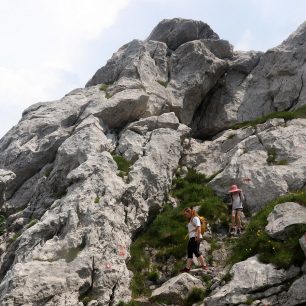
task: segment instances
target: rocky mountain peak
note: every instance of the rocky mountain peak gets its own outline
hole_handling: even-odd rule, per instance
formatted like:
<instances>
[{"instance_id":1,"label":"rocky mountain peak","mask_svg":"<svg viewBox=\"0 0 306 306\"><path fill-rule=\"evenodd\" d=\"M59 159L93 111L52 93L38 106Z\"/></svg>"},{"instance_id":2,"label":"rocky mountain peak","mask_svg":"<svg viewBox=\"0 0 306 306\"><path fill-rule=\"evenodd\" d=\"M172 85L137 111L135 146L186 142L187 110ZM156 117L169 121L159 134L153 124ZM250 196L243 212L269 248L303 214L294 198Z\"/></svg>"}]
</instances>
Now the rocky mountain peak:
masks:
<instances>
[{"instance_id":1,"label":"rocky mountain peak","mask_svg":"<svg viewBox=\"0 0 306 306\"><path fill-rule=\"evenodd\" d=\"M137 285L150 292L156 262L150 264L151 257L163 260L161 270L164 277L176 274L184 253L177 244L183 245L186 227L182 218L183 207L197 205L204 210L211 229L203 251L211 250L213 272L209 277L200 273L197 278L181 275L173 280L159 279L165 286L153 294L156 298L165 296L181 304L191 289L190 284L212 290L204 305L240 305L258 299L254 305L293 305L305 303L306 263L299 242L305 252L306 248L302 234L305 224L305 207L306 165L306 74L306 37L304 24L281 45L266 52L233 52L232 44L219 38L208 25L200 21L177 18L160 22L145 41L133 40L117 50L104 66L99 69L85 87L73 90L58 101L34 104L25 111L21 120L0 141L0 305L92 306L117 305L120 300L127 301L131 299L130 283L134 293ZM236 248L244 256L230 269L225 267L227 256L227 207L229 187L234 184L242 189L246 199L245 206L253 216L254 224L239 241L255 243L247 248L243 245ZM135 251L134 240L155 220L162 222L150 232L158 238L155 247L165 243L163 250L150 249L146 245ZM288 247L295 254L283 253L283 244L273 240L291 236ZM147 279L132 279L131 257L136 260L135 275L140 271ZM280 204L269 217L266 208L273 209L274 201ZM260 260L264 250L270 251L263 264ZM228 272L234 279L227 282L223 279ZM272 264L281 262L283 270L276 269ZM168 219L158 219L164 211ZM275 247L282 255L275 258ZM172 235L177 226L182 229ZM138 286L135 293L143 294ZM216 244L224 246L215 251ZM255 214L264 208L264 214ZM162 236L156 236L161 228Z\"/></svg>"},{"instance_id":2,"label":"rocky mountain peak","mask_svg":"<svg viewBox=\"0 0 306 306\"><path fill-rule=\"evenodd\" d=\"M197 21L188 19L178 18L172 19L164 19L156 26L146 40L153 40L163 42L167 45L170 50L175 50L182 44L193 40L206 39L219 39L219 36L211 29L209 25L201 21Z\"/></svg>"}]
</instances>

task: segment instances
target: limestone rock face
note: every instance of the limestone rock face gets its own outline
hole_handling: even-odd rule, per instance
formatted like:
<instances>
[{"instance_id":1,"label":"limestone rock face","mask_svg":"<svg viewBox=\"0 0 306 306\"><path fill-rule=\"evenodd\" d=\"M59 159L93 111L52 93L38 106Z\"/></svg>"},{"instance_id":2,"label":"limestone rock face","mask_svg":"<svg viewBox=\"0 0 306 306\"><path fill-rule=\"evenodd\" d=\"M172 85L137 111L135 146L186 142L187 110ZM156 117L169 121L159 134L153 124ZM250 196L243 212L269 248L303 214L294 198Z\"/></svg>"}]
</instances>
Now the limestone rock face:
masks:
<instances>
[{"instance_id":1,"label":"limestone rock face","mask_svg":"<svg viewBox=\"0 0 306 306\"><path fill-rule=\"evenodd\" d=\"M306 235L303 235L299 240L300 245L305 255L306 258Z\"/></svg>"},{"instance_id":2,"label":"limestone rock face","mask_svg":"<svg viewBox=\"0 0 306 306\"><path fill-rule=\"evenodd\" d=\"M219 38L208 25L202 22L177 18L161 21L145 41L134 40L121 47L104 66L98 70L84 88L74 90L58 101L35 104L24 111L21 121L0 140L0 214L6 217L6 231L0 238L0 305L16 305L82 305L85 297L93 297L92 305L115 305L121 300L130 301L131 294L129 286L133 274L127 268L132 238L146 226L151 217L158 213L168 197L174 174L179 166L186 173L189 167L213 177L210 184L218 195L225 197L231 184L236 184L243 189L249 210L254 213L265 206L267 202L290 191L304 189L306 182L306 119L286 120L273 118L263 124L235 130L229 129L233 124L278 110L291 110L305 104L306 23L279 46L264 53L234 51L230 43ZM289 274L272 266L259 263L256 258L250 258L232 268L233 280L220 289L216 289L207 300L208 306L223 303L245 303L249 295L253 298L267 298L270 304L277 294L278 301L288 301L288 305L305 302L300 289L304 286L304 276L296 279L289 290L295 297L291 299L284 293L283 282L298 277L299 270ZM163 289L155 292L155 296L164 295L180 303L193 286L203 287L202 282L185 273L163 285ZM130 168L123 171L116 154L131 162ZM224 255L214 252L213 257L220 258Z\"/></svg>"},{"instance_id":3,"label":"limestone rock face","mask_svg":"<svg viewBox=\"0 0 306 306\"><path fill-rule=\"evenodd\" d=\"M78 300L90 293L97 297L98 303L105 304L129 298L130 294L128 287L131 275L126 266L132 234L145 224L150 212L160 208L171 185L172 177L181 155L181 143L189 132L188 128L180 124L173 113L140 121L134 128L142 128L141 154L137 155L129 174L128 183L117 175L118 170L110 152L116 149L116 141L119 137L110 132L110 125L99 112L84 116L88 110L84 107L73 128L58 148L52 161L45 160L45 164L36 174L25 181L19 191L6 201L3 207L12 213L9 218L10 227L7 234L11 241L8 240L1 246L7 250L1 255L1 268L0 301L4 306L14 302L53 305L76 305ZM126 143L127 134L123 133L119 142ZM23 191L32 188L23 200ZM21 164L19 170L29 167L27 163ZM19 148L29 154L28 146ZM131 151L136 151L132 142ZM95 91L99 97L101 91ZM23 278L28 279L25 285ZM18 231L18 236L12 231ZM25 127L27 118L23 122Z\"/></svg>"},{"instance_id":4,"label":"limestone rock face","mask_svg":"<svg viewBox=\"0 0 306 306\"><path fill-rule=\"evenodd\" d=\"M283 269L278 270L273 265L269 264L268 265L260 263L256 257L252 257L244 261L236 264L235 263L230 272L232 278L230 282L218 290L213 291L211 295L204 300L205 305L209 306L231 304L236 304L245 303L249 297L248 294L255 292L263 288L271 287L280 284L287 279L287 275Z\"/></svg>"},{"instance_id":5,"label":"limestone rock face","mask_svg":"<svg viewBox=\"0 0 306 306\"><path fill-rule=\"evenodd\" d=\"M214 179L209 183L212 187L220 196L225 197L228 193L229 187L233 184L237 184L243 191L246 197L246 204L252 213L259 210L268 202L292 190L298 190L304 187L306 172L306 160L305 151L301 148L306 148L305 130L306 124L306 120L302 119L292 120L285 123L283 119L272 119L261 125L237 130L228 130L219 134L212 141L202 141L191 139L191 141L186 141L186 148L182 162L185 166L192 167L207 175L215 175Z\"/></svg>"},{"instance_id":6,"label":"limestone rock face","mask_svg":"<svg viewBox=\"0 0 306 306\"><path fill-rule=\"evenodd\" d=\"M0 205L2 205L4 203L5 199L5 190L7 185L15 178L15 174L11 171L7 171L2 169L0 169Z\"/></svg>"},{"instance_id":7,"label":"limestone rock face","mask_svg":"<svg viewBox=\"0 0 306 306\"><path fill-rule=\"evenodd\" d=\"M306 289L305 291L306 285L306 276L304 273L304 275L292 283L292 284L288 292L289 299L287 301L285 305L287 306L296 305L302 305L302 303L306 303Z\"/></svg>"},{"instance_id":8,"label":"limestone rock face","mask_svg":"<svg viewBox=\"0 0 306 306\"><path fill-rule=\"evenodd\" d=\"M279 204L274 207L273 211L269 214L268 219L268 223L265 230L270 237L279 239L283 240L287 238L290 234L290 230L294 225L301 224L306 224L306 207L305 207L293 202L288 202Z\"/></svg>"},{"instance_id":9,"label":"limestone rock face","mask_svg":"<svg viewBox=\"0 0 306 306\"><path fill-rule=\"evenodd\" d=\"M187 273L184 273L172 278L168 281L164 283L161 287L156 289L152 293L152 297L151 295L152 300L159 298L170 302L175 305L180 305L183 301L188 295L194 287L203 289L205 288L202 282L197 278Z\"/></svg>"},{"instance_id":10,"label":"limestone rock face","mask_svg":"<svg viewBox=\"0 0 306 306\"><path fill-rule=\"evenodd\" d=\"M149 36L147 40L151 40L158 41L166 43L168 47L172 50L176 50L179 46L187 42L195 40L204 39L219 39L219 36L204 22L178 18L173 19L166 19L160 22L153 30Z\"/></svg>"}]
</instances>

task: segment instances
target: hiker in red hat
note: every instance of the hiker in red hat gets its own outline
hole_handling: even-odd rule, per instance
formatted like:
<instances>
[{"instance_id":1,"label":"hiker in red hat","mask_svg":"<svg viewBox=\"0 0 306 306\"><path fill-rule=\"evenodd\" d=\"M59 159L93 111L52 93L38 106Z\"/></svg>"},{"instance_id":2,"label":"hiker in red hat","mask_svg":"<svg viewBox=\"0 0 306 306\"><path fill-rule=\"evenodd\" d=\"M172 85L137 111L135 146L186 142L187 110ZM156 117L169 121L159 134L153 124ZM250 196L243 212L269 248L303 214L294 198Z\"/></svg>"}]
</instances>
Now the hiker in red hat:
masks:
<instances>
[{"instance_id":1,"label":"hiker in red hat","mask_svg":"<svg viewBox=\"0 0 306 306\"><path fill-rule=\"evenodd\" d=\"M230 188L229 192L231 200L231 220L232 222L230 230L230 234L240 234L241 232L241 213L243 209L243 203L245 200L245 198L242 192L243 191L236 186L238 185L232 185Z\"/></svg>"}]
</instances>

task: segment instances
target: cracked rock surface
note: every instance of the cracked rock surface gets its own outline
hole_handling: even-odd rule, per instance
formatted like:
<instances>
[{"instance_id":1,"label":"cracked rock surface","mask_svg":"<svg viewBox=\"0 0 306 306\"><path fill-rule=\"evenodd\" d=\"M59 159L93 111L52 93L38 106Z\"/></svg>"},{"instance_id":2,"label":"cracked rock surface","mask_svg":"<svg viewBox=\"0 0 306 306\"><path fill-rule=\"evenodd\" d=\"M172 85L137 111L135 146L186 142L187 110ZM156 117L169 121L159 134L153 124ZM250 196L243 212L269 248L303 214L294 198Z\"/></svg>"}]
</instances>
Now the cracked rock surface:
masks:
<instances>
[{"instance_id":1,"label":"cracked rock surface","mask_svg":"<svg viewBox=\"0 0 306 306\"><path fill-rule=\"evenodd\" d=\"M5 306L18 305L36 306L41 305L83 305L82 300L85 296L93 296L96 305L115 305L121 300L129 301L131 297L129 286L133 274L127 268L132 240L162 208L168 196L174 174L178 166L186 166L208 175L215 175L210 184L217 194L224 196L234 181L244 190L250 212L256 212L269 201L289 191L306 188L306 119L287 120L273 119L255 127L233 130L229 129L233 124L280 110L291 110L306 104L304 81L306 38L305 22L280 45L263 53L234 51L230 43L221 39L206 23L177 18L162 21L144 41L134 40L121 47L104 66L98 70L84 88L75 89L57 101L34 104L23 112L22 120L0 140L0 213L6 216L6 230L0 237L0 304ZM280 284L276 279L287 279L286 272L263 266L253 258L247 262L260 271L271 271L269 277L256 284L250 273L244 292L230 298L242 303L249 292L271 283L272 296L278 293ZM289 291L296 296L288 301L288 305L303 301L304 275L296 279ZM116 161L118 155L131 162L130 169L123 174ZM250 268L241 262L233 271L235 276ZM217 294L209 301L228 299L228 294Z\"/></svg>"}]
</instances>

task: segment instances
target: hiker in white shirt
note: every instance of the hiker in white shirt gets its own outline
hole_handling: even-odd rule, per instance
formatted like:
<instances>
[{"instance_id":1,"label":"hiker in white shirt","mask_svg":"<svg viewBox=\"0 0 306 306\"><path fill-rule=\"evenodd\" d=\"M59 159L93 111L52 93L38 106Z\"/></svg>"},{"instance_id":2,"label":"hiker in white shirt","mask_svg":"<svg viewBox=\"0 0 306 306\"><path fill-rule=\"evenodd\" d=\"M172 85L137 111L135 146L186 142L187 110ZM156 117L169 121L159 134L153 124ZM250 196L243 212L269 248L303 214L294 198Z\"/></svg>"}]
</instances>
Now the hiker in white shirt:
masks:
<instances>
[{"instance_id":1,"label":"hiker in white shirt","mask_svg":"<svg viewBox=\"0 0 306 306\"><path fill-rule=\"evenodd\" d=\"M207 268L207 264L206 264L203 256L199 250L200 243L202 238L201 229L201 223L199 218L197 215L196 211L189 207L184 209L184 213L185 217L189 220L189 222L187 226L188 230L188 235L189 239L187 249L188 258L187 259L187 264L185 268L180 271L183 272L189 272L193 263L193 255L194 253L200 263L202 268L206 270Z\"/></svg>"}]
</instances>

